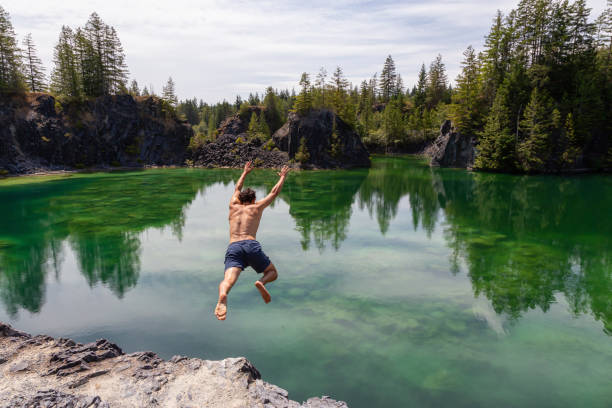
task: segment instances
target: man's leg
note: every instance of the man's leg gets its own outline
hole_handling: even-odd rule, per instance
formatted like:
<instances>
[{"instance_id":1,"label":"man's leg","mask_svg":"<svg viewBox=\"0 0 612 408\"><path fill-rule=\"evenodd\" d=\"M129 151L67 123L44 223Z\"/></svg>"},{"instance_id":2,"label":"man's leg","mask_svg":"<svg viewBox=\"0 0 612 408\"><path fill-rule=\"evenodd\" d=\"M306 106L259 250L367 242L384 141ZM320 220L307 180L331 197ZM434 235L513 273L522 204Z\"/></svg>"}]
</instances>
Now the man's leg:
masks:
<instances>
[{"instance_id":1,"label":"man's leg","mask_svg":"<svg viewBox=\"0 0 612 408\"><path fill-rule=\"evenodd\" d=\"M264 285L265 285L276 280L278 276L277 270L271 262L270 265L264 270L262 278L255 282L255 286L256 286L265 302L265 303L269 303L271 301L271 297Z\"/></svg>"},{"instance_id":2,"label":"man's leg","mask_svg":"<svg viewBox=\"0 0 612 408\"><path fill-rule=\"evenodd\" d=\"M218 303L215 309L215 314L219 320L225 320L227 313L227 296L233 286L236 282L242 270L241 268L235 267L230 267L225 271L225 275L223 280L219 286L219 298Z\"/></svg>"}]
</instances>

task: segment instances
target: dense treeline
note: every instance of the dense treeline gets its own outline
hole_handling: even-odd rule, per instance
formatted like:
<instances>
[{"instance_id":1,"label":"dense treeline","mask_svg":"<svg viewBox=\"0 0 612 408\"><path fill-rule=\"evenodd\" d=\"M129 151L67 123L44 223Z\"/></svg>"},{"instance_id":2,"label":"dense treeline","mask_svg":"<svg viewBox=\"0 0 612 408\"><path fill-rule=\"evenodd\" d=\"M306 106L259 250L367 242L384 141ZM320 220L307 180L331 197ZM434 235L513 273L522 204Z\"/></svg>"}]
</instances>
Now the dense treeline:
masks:
<instances>
[{"instance_id":1,"label":"dense treeline","mask_svg":"<svg viewBox=\"0 0 612 408\"><path fill-rule=\"evenodd\" d=\"M265 140L285 122L290 111L304 114L313 109L325 108L333 110L356 130L371 149L412 151L435 137L442 121L451 118L458 131L475 137L477 151L475 167L482 170L536 172L582 167L612 167L611 115L612 85L612 1L608 0L608 9L593 22L585 0L522 0L516 9L505 16L498 11L481 53L469 46L464 53L461 72L453 89L449 83L442 57L438 55L427 68L425 64L420 67L417 83L407 90L392 58L388 56L380 72L356 85L349 82L339 66L330 75L323 67L313 78L307 72L301 75L298 91L267 89L262 95L252 94L244 101L239 95L235 101L209 104L195 98L179 102L176 97L174 80L169 77L161 96L171 111L177 110L195 129L194 143L215 139L220 123L229 116L238 113L249 126L249 133ZM114 28L105 24L94 12L84 27L75 29L63 26L55 50L54 65L48 85L31 36L26 36L20 49L7 13L0 6L0 91L28 90L33 91L49 90L59 96L79 98L121 93L146 96L156 94L151 86L140 89L135 79L127 88L127 69L121 44ZM250 106L259 106L264 109L252 110Z\"/></svg>"},{"instance_id":2,"label":"dense treeline","mask_svg":"<svg viewBox=\"0 0 612 408\"><path fill-rule=\"evenodd\" d=\"M451 111L451 115L459 131L477 136L478 150L475 167L488 170L537 172L579 167L600 167L612 165L611 125L612 77L611 66L612 2L608 0L609 7L594 23L589 20L590 10L586 6L585 0L570 1L524 0L506 16L499 11L487 36L484 51L478 54L470 47L464 52L463 71L458 78Z\"/></svg>"}]
</instances>

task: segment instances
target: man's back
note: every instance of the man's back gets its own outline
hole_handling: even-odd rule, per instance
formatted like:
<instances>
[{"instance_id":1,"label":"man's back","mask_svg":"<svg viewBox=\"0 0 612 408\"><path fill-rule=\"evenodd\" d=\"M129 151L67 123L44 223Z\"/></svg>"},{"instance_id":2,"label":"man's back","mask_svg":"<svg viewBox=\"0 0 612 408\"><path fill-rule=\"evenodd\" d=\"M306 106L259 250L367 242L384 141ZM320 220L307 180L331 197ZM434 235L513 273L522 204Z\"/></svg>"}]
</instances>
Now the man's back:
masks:
<instances>
[{"instance_id":1,"label":"man's back","mask_svg":"<svg viewBox=\"0 0 612 408\"><path fill-rule=\"evenodd\" d=\"M230 206L229 216L230 230L230 242L233 242L250 239L255 240L263 211L262 207L256 203L250 204L236 204L232 203Z\"/></svg>"}]
</instances>

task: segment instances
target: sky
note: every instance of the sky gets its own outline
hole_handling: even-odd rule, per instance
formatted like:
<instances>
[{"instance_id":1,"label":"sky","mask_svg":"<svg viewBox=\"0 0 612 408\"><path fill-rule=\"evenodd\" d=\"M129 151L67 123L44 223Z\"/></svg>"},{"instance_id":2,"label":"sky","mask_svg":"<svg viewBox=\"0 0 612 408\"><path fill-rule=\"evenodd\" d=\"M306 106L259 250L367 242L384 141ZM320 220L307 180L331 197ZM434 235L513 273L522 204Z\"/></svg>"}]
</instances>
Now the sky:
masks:
<instances>
[{"instance_id":1,"label":"sky","mask_svg":"<svg viewBox=\"0 0 612 408\"><path fill-rule=\"evenodd\" d=\"M348 79L356 85L380 71L387 55L392 56L406 86L413 87L422 62L428 65L440 52L446 65L449 79L454 80L459 72L463 52L469 44L480 50L497 9L506 13L517 6L519 0L424 0L402 1L326 0L287 1L153 0L63 0L55 3L44 0L3 0L0 5L9 13L19 41L30 32L49 74L52 66L53 52L62 25L73 27L83 26L92 12L97 12L105 23L116 28L125 51L130 77L160 93L169 76L173 78L179 99L196 97L210 104L225 99L233 102L238 94L245 98L251 92L263 92L268 85L278 89L298 87L301 72L309 72L313 78L322 66L330 73L339 65ZM606 0L586 0L593 19L605 9Z\"/></svg>"}]
</instances>

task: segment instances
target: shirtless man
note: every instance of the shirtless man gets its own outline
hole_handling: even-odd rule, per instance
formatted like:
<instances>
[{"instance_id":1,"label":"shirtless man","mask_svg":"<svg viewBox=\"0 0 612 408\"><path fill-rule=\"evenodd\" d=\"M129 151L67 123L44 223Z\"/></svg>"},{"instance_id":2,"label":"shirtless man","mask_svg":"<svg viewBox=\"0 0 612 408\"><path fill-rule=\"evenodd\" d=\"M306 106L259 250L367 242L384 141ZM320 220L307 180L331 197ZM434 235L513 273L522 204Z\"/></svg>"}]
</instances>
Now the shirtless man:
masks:
<instances>
[{"instance_id":1,"label":"shirtless man","mask_svg":"<svg viewBox=\"0 0 612 408\"><path fill-rule=\"evenodd\" d=\"M246 176L253 169L251 161L245 164L243 173L237 183L229 207L230 241L225 257L225 276L219 287L219 300L214 312L219 320L225 320L227 313L227 296L243 269L250 265L258 273L263 273L263 277L254 283L266 304L271 301L271 297L264 285L277 279L277 270L262 250L261 246L256 239L256 235L263 211L279 195L290 168L285 165L279 173L280 178L278 182L264 199L255 202L255 192L248 187L244 192L242 189Z\"/></svg>"}]
</instances>

